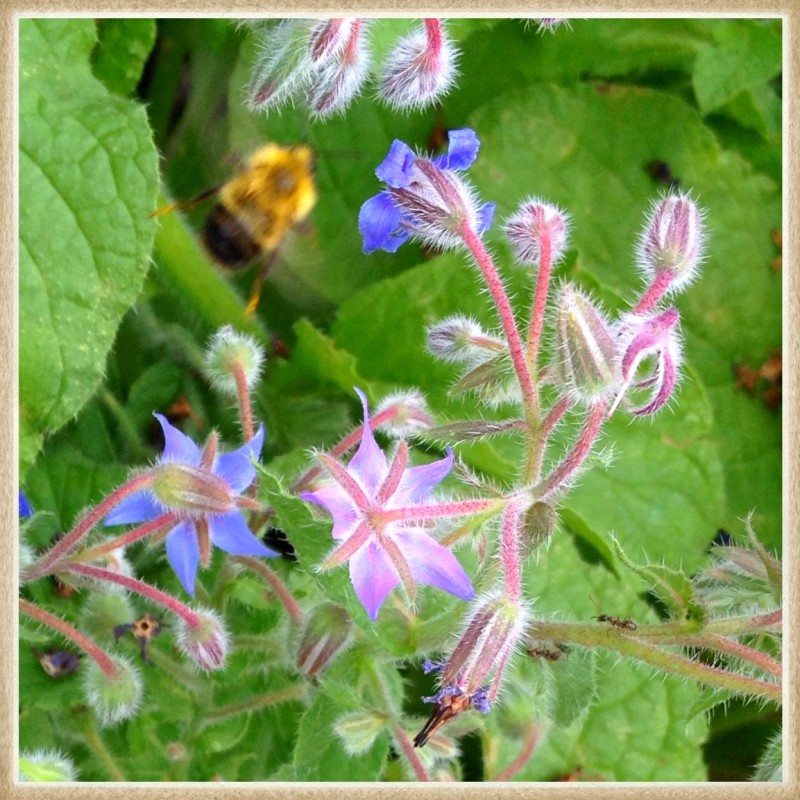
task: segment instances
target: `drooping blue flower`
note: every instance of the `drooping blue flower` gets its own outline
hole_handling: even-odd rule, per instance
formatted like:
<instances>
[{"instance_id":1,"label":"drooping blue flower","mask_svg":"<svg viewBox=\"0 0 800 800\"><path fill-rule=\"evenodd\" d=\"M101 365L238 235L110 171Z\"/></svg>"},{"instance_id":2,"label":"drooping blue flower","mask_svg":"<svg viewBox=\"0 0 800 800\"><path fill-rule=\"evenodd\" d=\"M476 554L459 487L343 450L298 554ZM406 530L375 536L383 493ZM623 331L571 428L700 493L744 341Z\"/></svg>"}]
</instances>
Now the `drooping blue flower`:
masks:
<instances>
[{"instance_id":1,"label":"drooping blue flower","mask_svg":"<svg viewBox=\"0 0 800 800\"><path fill-rule=\"evenodd\" d=\"M203 451L190 438L174 427L161 414L154 414L164 432L165 448L153 470L153 480L150 488L135 492L121 501L105 520L105 526L146 522L166 514L172 517L165 544L168 561L188 594L193 595L197 569L200 564L209 565L211 545L231 554L268 557L279 555L256 538L250 530L241 510L248 502L242 495L255 479L254 460L260 456L264 438L264 429L261 425L254 437L237 450L216 455L216 435L212 435Z\"/></svg>"},{"instance_id":2,"label":"drooping blue flower","mask_svg":"<svg viewBox=\"0 0 800 800\"><path fill-rule=\"evenodd\" d=\"M415 582L430 585L468 601L475 595L469 578L451 551L431 537L423 525L411 519L381 521L381 512L421 505L449 472L453 463L452 451L442 460L419 466L407 467L408 448L402 441L391 465L377 443L370 427L367 401L362 392L356 390L362 399L364 419L361 441L347 468L328 456L319 457L334 483L300 495L303 499L323 506L333 517L333 536L338 545L323 565L323 569L349 562L350 575L356 594L372 620L376 619L379 609L390 592L402 582L408 594L413 597Z\"/></svg>"},{"instance_id":3,"label":"drooping blue flower","mask_svg":"<svg viewBox=\"0 0 800 800\"><path fill-rule=\"evenodd\" d=\"M359 230L362 235L364 253L370 253L379 249L393 253L413 235L428 244L443 248L456 246L460 243L459 228L466 223L479 234L490 228L495 208L493 203L478 205L472 189L456 172L467 169L476 159L480 141L471 129L449 131L447 153L431 159L417 156L409 146L398 140L393 141L387 156L375 171L377 176L388 188L364 202L359 213Z\"/></svg>"}]
</instances>

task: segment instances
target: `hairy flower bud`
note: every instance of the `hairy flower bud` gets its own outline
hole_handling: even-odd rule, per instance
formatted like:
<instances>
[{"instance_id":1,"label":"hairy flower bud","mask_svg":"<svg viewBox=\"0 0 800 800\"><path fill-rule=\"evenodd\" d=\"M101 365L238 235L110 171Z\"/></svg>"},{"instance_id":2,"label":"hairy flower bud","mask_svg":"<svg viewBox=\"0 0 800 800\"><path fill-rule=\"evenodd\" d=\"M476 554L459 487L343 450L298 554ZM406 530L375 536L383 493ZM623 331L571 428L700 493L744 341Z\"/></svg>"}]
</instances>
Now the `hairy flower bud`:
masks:
<instances>
[{"instance_id":1,"label":"hairy flower bud","mask_svg":"<svg viewBox=\"0 0 800 800\"><path fill-rule=\"evenodd\" d=\"M198 624L192 626L184 619L180 617L176 630L176 639L179 647L201 670L208 671L219 669L224 665L228 650L228 634L222 622L215 612L207 609L195 609L194 613L200 618Z\"/></svg>"},{"instance_id":2,"label":"hairy flower bud","mask_svg":"<svg viewBox=\"0 0 800 800\"><path fill-rule=\"evenodd\" d=\"M38 750L34 751L21 751L19 758L19 782L72 782L77 780L78 775L74 764L60 752L55 750Z\"/></svg>"},{"instance_id":3,"label":"hairy flower bud","mask_svg":"<svg viewBox=\"0 0 800 800\"><path fill-rule=\"evenodd\" d=\"M84 690L88 704L94 712L102 726L110 726L135 715L140 703L142 687L140 673L129 660L118 654L111 657L116 669L113 674L107 675L93 659L88 663L84 672Z\"/></svg>"},{"instance_id":4,"label":"hairy flower bud","mask_svg":"<svg viewBox=\"0 0 800 800\"><path fill-rule=\"evenodd\" d=\"M549 251L551 263L555 264L562 258L566 249L570 221L568 215L556 206L535 198L531 198L523 202L517 211L506 223L505 232L518 261L523 264L540 265L543 252Z\"/></svg>"},{"instance_id":5,"label":"hairy flower bud","mask_svg":"<svg viewBox=\"0 0 800 800\"><path fill-rule=\"evenodd\" d=\"M349 616L343 607L329 602L315 608L310 615L300 640L297 656L297 668L309 678L319 676L346 647L349 643L352 626Z\"/></svg>"},{"instance_id":6,"label":"hairy flower bud","mask_svg":"<svg viewBox=\"0 0 800 800\"><path fill-rule=\"evenodd\" d=\"M252 388L259 380L264 359L263 349L253 337L237 332L227 324L213 335L208 345L205 355L205 371L212 385L220 391L235 396L238 392L236 374L241 371L248 388Z\"/></svg>"},{"instance_id":7,"label":"hairy flower bud","mask_svg":"<svg viewBox=\"0 0 800 800\"><path fill-rule=\"evenodd\" d=\"M558 517L554 508L546 502L539 501L533 504L526 512L522 538L520 544L520 557L526 559L538 548L549 541L555 529Z\"/></svg>"},{"instance_id":8,"label":"hairy flower bud","mask_svg":"<svg viewBox=\"0 0 800 800\"><path fill-rule=\"evenodd\" d=\"M704 234L701 212L688 194L670 194L654 204L639 241L638 262L643 272L651 279L663 275L668 279L670 288L674 291L684 288L696 277L702 255Z\"/></svg>"},{"instance_id":9,"label":"hairy flower bud","mask_svg":"<svg viewBox=\"0 0 800 800\"><path fill-rule=\"evenodd\" d=\"M351 18L334 18L320 20L309 33L308 48L312 63L316 64L338 56L348 43L354 25L358 20Z\"/></svg>"},{"instance_id":10,"label":"hairy flower bud","mask_svg":"<svg viewBox=\"0 0 800 800\"><path fill-rule=\"evenodd\" d=\"M428 406L424 397L420 392L413 389L391 393L385 396L377 406L375 412L376 416L381 416L390 408L394 408L394 413L391 420L381 424L380 429L393 438L406 438L432 426L433 422Z\"/></svg>"},{"instance_id":11,"label":"hairy flower bud","mask_svg":"<svg viewBox=\"0 0 800 800\"><path fill-rule=\"evenodd\" d=\"M321 118L327 117L345 108L359 93L369 73L370 52L366 45L362 30L366 20L356 19L350 27L347 39L338 51L332 51L330 57L318 61L310 75L310 87L308 93L308 105L312 112Z\"/></svg>"},{"instance_id":12,"label":"hairy flower bud","mask_svg":"<svg viewBox=\"0 0 800 800\"><path fill-rule=\"evenodd\" d=\"M408 109L419 108L433 103L451 88L456 76L456 51L440 21L435 19L430 19L400 39L386 58L380 86L380 93L383 99L397 109Z\"/></svg>"},{"instance_id":13,"label":"hairy flower bud","mask_svg":"<svg viewBox=\"0 0 800 800\"><path fill-rule=\"evenodd\" d=\"M458 363L479 364L505 351L507 346L504 340L486 333L480 325L472 319L461 315L456 315L440 321L429 327L427 333L428 348L432 354L448 362Z\"/></svg>"},{"instance_id":14,"label":"hairy flower bud","mask_svg":"<svg viewBox=\"0 0 800 800\"><path fill-rule=\"evenodd\" d=\"M590 403L609 394L620 383L616 346L610 326L592 302L569 284L565 284L557 296L556 341L557 362L553 365L553 380L580 402Z\"/></svg>"},{"instance_id":15,"label":"hairy flower bud","mask_svg":"<svg viewBox=\"0 0 800 800\"><path fill-rule=\"evenodd\" d=\"M388 716L376 710L359 711L344 715L334 724L333 728L347 753L354 756L360 755L368 751L377 737L387 725Z\"/></svg>"},{"instance_id":16,"label":"hairy flower bud","mask_svg":"<svg viewBox=\"0 0 800 800\"><path fill-rule=\"evenodd\" d=\"M259 49L247 94L248 104L252 110L266 111L296 97L307 84L309 76L314 66L308 51L308 39L315 20L299 19L284 19L255 30Z\"/></svg>"}]
</instances>

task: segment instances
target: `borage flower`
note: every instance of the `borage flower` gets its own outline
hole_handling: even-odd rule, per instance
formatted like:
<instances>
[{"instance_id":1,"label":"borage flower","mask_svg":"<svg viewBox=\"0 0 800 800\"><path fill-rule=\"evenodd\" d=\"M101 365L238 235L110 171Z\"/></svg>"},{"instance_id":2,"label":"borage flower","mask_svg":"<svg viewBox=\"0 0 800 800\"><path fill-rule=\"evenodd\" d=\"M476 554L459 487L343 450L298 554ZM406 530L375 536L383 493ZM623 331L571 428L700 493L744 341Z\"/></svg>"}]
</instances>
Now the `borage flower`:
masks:
<instances>
[{"instance_id":1,"label":"borage flower","mask_svg":"<svg viewBox=\"0 0 800 800\"><path fill-rule=\"evenodd\" d=\"M421 524L410 519L392 520L386 512L392 509L412 507L429 498L433 489L449 472L453 463L452 451L443 460L408 468L408 447L404 440L400 442L391 465L377 443L370 428L367 402L363 392L356 390L361 398L364 410L363 432L358 449L347 467L324 453L318 457L335 483L300 495L303 499L323 506L333 517L333 537L340 543L321 566L324 570L349 562L351 580L358 597L373 622L386 597L401 581L412 603L415 596L415 582L433 586L466 600L475 596L469 578L453 554L429 535Z\"/></svg>"},{"instance_id":2,"label":"borage flower","mask_svg":"<svg viewBox=\"0 0 800 800\"><path fill-rule=\"evenodd\" d=\"M370 253L379 249L393 253L412 236L429 245L443 248L459 246L462 242L461 231L465 225L480 234L490 227L495 209L495 203L487 203L479 207L472 188L455 172L467 169L475 161L480 143L472 129L462 129L448 132L448 153L431 159L415 155L409 146L398 140L394 141L386 158L376 170L377 177L389 187L364 203L359 214L359 230L362 235L364 253Z\"/></svg>"},{"instance_id":3,"label":"borage flower","mask_svg":"<svg viewBox=\"0 0 800 800\"><path fill-rule=\"evenodd\" d=\"M136 492L127 497L106 517L105 525L114 525L146 522L167 514L166 554L170 564L188 594L193 596L196 573L199 563L206 567L210 563L211 545L231 554L269 557L280 555L260 542L251 532L243 516L242 508L252 507L253 501L241 495L251 484L255 476L253 461L259 457L263 445L264 431L262 425L251 440L235 451L217 455L217 434L212 434L203 450L159 414L154 414L164 432L165 448L152 471L152 480L148 489Z\"/></svg>"}]
</instances>

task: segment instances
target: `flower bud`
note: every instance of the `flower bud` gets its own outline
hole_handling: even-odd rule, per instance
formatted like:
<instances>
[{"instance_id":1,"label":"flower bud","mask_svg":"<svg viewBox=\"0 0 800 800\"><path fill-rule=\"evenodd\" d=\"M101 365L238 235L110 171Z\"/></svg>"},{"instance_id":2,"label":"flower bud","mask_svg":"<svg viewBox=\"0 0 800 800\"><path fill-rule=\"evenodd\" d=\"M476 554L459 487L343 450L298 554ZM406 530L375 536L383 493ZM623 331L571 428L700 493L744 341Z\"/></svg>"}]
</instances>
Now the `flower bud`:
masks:
<instances>
[{"instance_id":1,"label":"flower bud","mask_svg":"<svg viewBox=\"0 0 800 800\"><path fill-rule=\"evenodd\" d=\"M386 58L379 91L382 98L396 109L413 109L432 104L452 87L456 76L456 64L457 52L438 19L432 19L399 40Z\"/></svg>"},{"instance_id":2,"label":"flower bud","mask_svg":"<svg viewBox=\"0 0 800 800\"><path fill-rule=\"evenodd\" d=\"M507 221L505 231L517 260L523 264L540 265L543 250L547 250L549 245L550 263L555 264L563 257L566 247L569 228L569 216L555 205L533 198L523 202L517 212Z\"/></svg>"},{"instance_id":3,"label":"flower bud","mask_svg":"<svg viewBox=\"0 0 800 800\"><path fill-rule=\"evenodd\" d=\"M537 33L543 33L548 32L553 33L560 25L567 25L569 28L569 20L565 18L538 18Z\"/></svg>"},{"instance_id":4,"label":"flower bud","mask_svg":"<svg viewBox=\"0 0 800 800\"><path fill-rule=\"evenodd\" d=\"M670 280L670 289L676 290L683 288L695 278L702 255L704 233L701 212L688 194L668 195L654 204L639 241L638 262L644 273L652 279L665 273Z\"/></svg>"},{"instance_id":5,"label":"flower bud","mask_svg":"<svg viewBox=\"0 0 800 800\"><path fill-rule=\"evenodd\" d=\"M248 104L252 110L266 111L296 97L306 84L313 65L307 47L311 27L317 21L302 19L284 19L263 29L254 31L258 39L259 53L252 74L247 94Z\"/></svg>"},{"instance_id":6,"label":"flower bud","mask_svg":"<svg viewBox=\"0 0 800 800\"><path fill-rule=\"evenodd\" d=\"M432 354L448 362L478 364L506 350L507 346L504 340L486 333L477 322L465 316L456 315L437 322L428 328L427 339L428 348Z\"/></svg>"},{"instance_id":7,"label":"flower bud","mask_svg":"<svg viewBox=\"0 0 800 800\"><path fill-rule=\"evenodd\" d=\"M58 751L54 750L38 750L33 752L25 751L21 752L19 758L19 782L72 782L77 780L77 771L74 765L68 758Z\"/></svg>"},{"instance_id":8,"label":"flower bud","mask_svg":"<svg viewBox=\"0 0 800 800\"><path fill-rule=\"evenodd\" d=\"M201 670L208 671L219 669L224 665L228 650L228 634L219 617L213 612L207 609L193 609L198 618L197 624L193 626L180 616L176 631L176 639L179 647L187 657L193 661Z\"/></svg>"},{"instance_id":9,"label":"flower bud","mask_svg":"<svg viewBox=\"0 0 800 800\"><path fill-rule=\"evenodd\" d=\"M395 412L391 420L380 425L381 430L393 438L406 438L432 426L433 421L424 396L418 391L413 389L391 393L385 396L376 408L375 415L379 416L386 412L389 408L393 407Z\"/></svg>"},{"instance_id":10,"label":"flower bud","mask_svg":"<svg viewBox=\"0 0 800 800\"><path fill-rule=\"evenodd\" d=\"M542 545L548 542L555 529L558 517L557 513L548 503L539 501L533 504L526 512L522 538L520 544L520 557L526 559L537 549Z\"/></svg>"},{"instance_id":11,"label":"flower bud","mask_svg":"<svg viewBox=\"0 0 800 800\"><path fill-rule=\"evenodd\" d=\"M355 756L360 755L369 750L375 740L385 727L388 720L388 716L377 711L360 711L342 716L333 726L334 730L348 754Z\"/></svg>"},{"instance_id":12,"label":"flower bud","mask_svg":"<svg viewBox=\"0 0 800 800\"><path fill-rule=\"evenodd\" d=\"M264 359L263 349L253 337L237 332L228 324L212 336L205 354L205 371L212 385L220 391L235 396L238 392L236 373L241 371L249 389L253 387L259 379Z\"/></svg>"},{"instance_id":13,"label":"flower bud","mask_svg":"<svg viewBox=\"0 0 800 800\"><path fill-rule=\"evenodd\" d=\"M309 35L308 44L309 53L312 63L316 64L338 56L347 44L353 27L357 20L353 18L334 18L321 20L315 24Z\"/></svg>"},{"instance_id":14,"label":"flower bud","mask_svg":"<svg viewBox=\"0 0 800 800\"><path fill-rule=\"evenodd\" d=\"M557 299L556 334L556 348L558 361L554 365L553 375L554 383L559 384L578 401L590 403L610 393L620 382L615 342L609 325L592 302L569 284L564 284Z\"/></svg>"},{"instance_id":15,"label":"flower bud","mask_svg":"<svg viewBox=\"0 0 800 800\"><path fill-rule=\"evenodd\" d=\"M297 668L309 678L318 677L348 645L352 628L349 616L343 607L330 603L326 603L315 608L310 615L300 640L297 656Z\"/></svg>"},{"instance_id":16,"label":"flower bud","mask_svg":"<svg viewBox=\"0 0 800 800\"><path fill-rule=\"evenodd\" d=\"M168 758L172 761L179 761L187 758L188 754L186 747L181 742L171 742L166 745L166 751Z\"/></svg>"},{"instance_id":17,"label":"flower bud","mask_svg":"<svg viewBox=\"0 0 800 800\"><path fill-rule=\"evenodd\" d=\"M141 678L137 669L123 656L115 655L111 657L116 670L110 675L105 674L96 661L92 660L88 663L84 672L84 690L88 704L94 712L102 726L109 726L131 717L136 713L141 699Z\"/></svg>"},{"instance_id":18,"label":"flower bud","mask_svg":"<svg viewBox=\"0 0 800 800\"><path fill-rule=\"evenodd\" d=\"M310 76L310 87L308 93L308 106L317 117L324 118L342 110L358 95L369 73L370 52L366 45L362 30L365 21L357 18L350 27L349 35L341 50L330 58L316 65Z\"/></svg>"},{"instance_id":19,"label":"flower bud","mask_svg":"<svg viewBox=\"0 0 800 800\"><path fill-rule=\"evenodd\" d=\"M153 468L153 481L151 489L158 501L165 507L191 515L224 514L231 512L236 508L235 496L229 484L208 469L175 462L164 462Z\"/></svg>"}]
</instances>

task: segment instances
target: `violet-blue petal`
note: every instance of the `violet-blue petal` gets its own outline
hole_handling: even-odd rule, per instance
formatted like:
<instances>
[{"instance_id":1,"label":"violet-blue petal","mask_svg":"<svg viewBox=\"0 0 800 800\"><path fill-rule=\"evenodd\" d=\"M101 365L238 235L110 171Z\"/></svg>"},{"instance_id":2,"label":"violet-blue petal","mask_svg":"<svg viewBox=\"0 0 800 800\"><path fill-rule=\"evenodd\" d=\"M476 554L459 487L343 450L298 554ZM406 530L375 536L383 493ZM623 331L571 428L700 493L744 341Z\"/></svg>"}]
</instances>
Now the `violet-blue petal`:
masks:
<instances>
[{"instance_id":1,"label":"violet-blue petal","mask_svg":"<svg viewBox=\"0 0 800 800\"><path fill-rule=\"evenodd\" d=\"M465 600L471 600L475 595L470 579L452 552L425 533L401 530L390 534L403 553L409 565L414 581L439 588Z\"/></svg>"},{"instance_id":2,"label":"violet-blue petal","mask_svg":"<svg viewBox=\"0 0 800 800\"><path fill-rule=\"evenodd\" d=\"M369 410L366 396L360 389L354 388L361 400L364 414L361 441L357 450L348 466L348 471L358 479L362 486L372 496L383 481L387 474L388 468L385 455L378 445L375 439L369 424Z\"/></svg>"},{"instance_id":3,"label":"violet-blue petal","mask_svg":"<svg viewBox=\"0 0 800 800\"><path fill-rule=\"evenodd\" d=\"M449 473L452 468L454 458L452 449L448 448L446 457L440 460L426 464L409 468L404 472L397 489L392 497L392 506L396 507L409 503L418 503L426 499L431 493L434 487L440 483Z\"/></svg>"},{"instance_id":4,"label":"violet-blue petal","mask_svg":"<svg viewBox=\"0 0 800 800\"><path fill-rule=\"evenodd\" d=\"M400 580L387 554L374 541L370 541L353 555L350 560L350 577L356 593L360 601L364 606L370 618L375 622L380 607L390 592L399 584Z\"/></svg>"},{"instance_id":5,"label":"violet-blue petal","mask_svg":"<svg viewBox=\"0 0 800 800\"><path fill-rule=\"evenodd\" d=\"M183 522L177 526L166 538L165 544L167 557L170 565L188 594L194 596L196 574L200 558L199 548L196 532L192 522Z\"/></svg>"},{"instance_id":6,"label":"violet-blue petal","mask_svg":"<svg viewBox=\"0 0 800 800\"><path fill-rule=\"evenodd\" d=\"M141 491L132 494L125 498L105 517L104 524L106 526L147 522L167 512L165 509L157 504L150 493L146 491Z\"/></svg>"},{"instance_id":7,"label":"violet-blue petal","mask_svg":"<svg viewBox=\"0 0 800 800\"><path fill-rule=\"evenodd\" d=\"M481 687L472 694L471 702L474 709L483 714L488 714L491 709L491 703L489 699L488 693L485 687Z\"/></svg>"},{"instance_id":8,"label":"violet-blue petal","mask_svg":"<svg viewBox=\"0 0 800 800\"><path fill-rule=\"evenodd\" d=\"M387 192L382 192L366 200L362 205L359 213L358 228L363 240L363 252L368 254L380 249L389 252L394 252L409 238L410 233L400 226L401 214L394 201Z\"/></svg>"},{"instance_id":9,"label":"violet-blue petal","mask_svg":"<svg viewBox=\"0 0 800 800\"><path fill-rule=\"evenodd\" d=\"M317 489L313 492L303 492L298 495L304 501L315 503L322 506L330 513L334 523L332 533L334 539L344 538L353 533L356 525L359 520L355 507L347 494L339 486L325 486Z\"/></svg>"},{"instance_id":10,"label":"violet-blue petal","mask_svg":"<svg viewBox=\"0 0 800 800\"><path fill-rule=\"evenodd\" d=\"M471 128L452 130L448 132L448 153L433 160L442 169L460 170L467 169L476 159L480 144L476 134Z\"/></svg>"},{"instance_id":11,"label":"violet-blue petal","mask_svg":"<svg viewBox=\"0 0 800 800\"><path fill-rule=\"evenodd\" d=\"M256 471L252 462L259 459L263 445L264 437L264 428L261 424L254 437L236 450L222 454L217 458L213 471L216 475L226 481L236 494L240 494L253 482Z\"/></svg>"},{"instance_id":12,"label":"violet-blue petal","mask_svg":"<svg viewBox=\"0 0 800 800\"><path fill-rule=\"evenodd\" d=\"M415 154L411 148L400 140L394 140L387 156L374 172L378 178L392 188L401 188L407 186L411 180L410 172L416 158Z\"/></svg>"},{"instance_id":13,"label":"violet-blue petal","mask_svg":"<svg viewBox=\"0 0 800 800\"><path fill-rule=\"evenodd\" d=\"M32 507L23 492L19 490L19 517L20 519L32 516L34 512Z\"/></svg>"},{"instance_id":14,"label":"violet-blue petal","mask_svg":"<svg viewBox=\"0 0 800 800\"><path fill-rule=\"evenodd\" d=\"M211 515L207 517L211 541L213 545L226 552L232 554L246 556L275 557L281 554L265 546L250 530L240 511L233 511L227 514Z\"/></svg>"},{"instance_id":15,"label":"violet-blue petal","mask_svg":"<svg viewBox=\"0 0 800 800\"><path fill-rule=\"evenodd\" d=\"M199 466L202 454L200 448L187 436L170 424L166 417L157 413L153 413L161 426L165 441L165 448L160 458L161 462L171 462L182 463L194 466Z\"/></svg>"},{"instance_id":16,"label":"violet-blue petal","mask_svg":"<svg viewBox=\"0 0 800 800\"><path fill-rule=\"evenodd\" d=\"M483 233L491 227L496 207L496 204L492 202L487 202L477 212L477 233Z\"/></svg>"}]
</instances>

